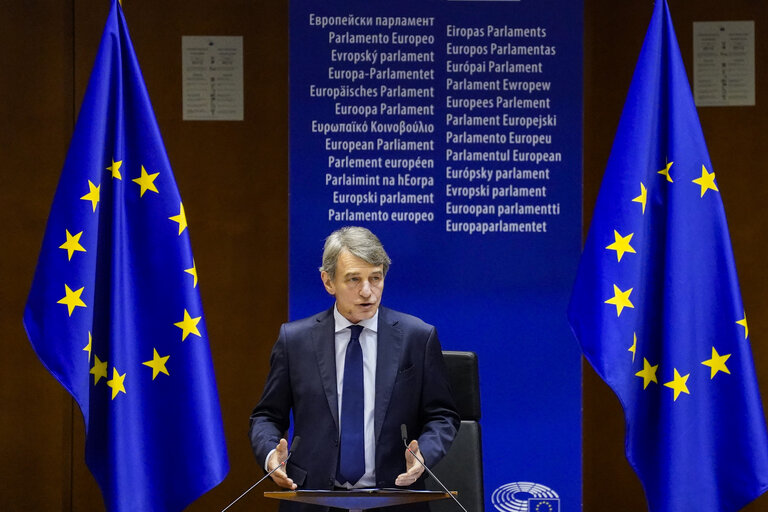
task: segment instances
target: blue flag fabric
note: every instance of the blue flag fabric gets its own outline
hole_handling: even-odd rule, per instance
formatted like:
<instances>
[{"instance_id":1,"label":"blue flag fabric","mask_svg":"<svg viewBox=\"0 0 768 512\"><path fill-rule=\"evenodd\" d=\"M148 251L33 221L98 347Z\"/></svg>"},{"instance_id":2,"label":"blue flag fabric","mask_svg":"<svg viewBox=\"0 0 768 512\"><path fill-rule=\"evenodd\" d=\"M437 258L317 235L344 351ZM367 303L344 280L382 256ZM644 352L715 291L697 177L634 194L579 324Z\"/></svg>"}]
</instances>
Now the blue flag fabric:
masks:
<instances>
[{"instance_id":1,"label":"blue flag fabric","mask_svg":"<svg viewBox=\"0 0 768 512\"><path fill-rule=\"evenodd\" d=\"M642 482L651 511L726 511L739 509L765 491L768 485L768 437L752 359L748 332L720 193L701 129L666 2L658 0L631 85L601 187L569 307L569 320L588 361L618 396L626 413L626 456Z\"/></svg>"},{"instance_id":2,"label":"blue flag fabric","mask_svg":"<svg viewBox=\"0 0 768 512\"><path fill-rule=\"evenodd\" d=\"M29 339L44 365L74 397L83 412L87 432L86 461L101 489L108 511L178 511L222 481L229 469L220 409L184 209L119 4L114 0L52 206L36 272L24 314L24 323Z\"/></svg>"}]
</instances>

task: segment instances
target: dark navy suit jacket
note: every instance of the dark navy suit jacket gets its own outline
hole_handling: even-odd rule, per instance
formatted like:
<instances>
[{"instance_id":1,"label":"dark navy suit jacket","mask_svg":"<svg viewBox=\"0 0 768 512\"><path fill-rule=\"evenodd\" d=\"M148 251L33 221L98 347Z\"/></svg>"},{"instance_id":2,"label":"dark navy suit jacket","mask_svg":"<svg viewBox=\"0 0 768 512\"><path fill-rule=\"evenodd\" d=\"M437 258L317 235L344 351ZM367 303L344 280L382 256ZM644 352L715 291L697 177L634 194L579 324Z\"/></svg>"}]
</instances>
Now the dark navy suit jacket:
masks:
<instances>
[{"instance_id":1,"label":"dark navy suit jacket","mask_svg":"<svg viewBox=\"0 0 768 512\"><path fill-rule=\"evenodd\" d=\"M335 359L334 317L332 308L314 316L282 325L278 339L273 348L270 361L271 367L261 399L250 417L250 436L253 452L261 465L288 429L292 410L294 419L294 436L301 436L301 444L288 462L287 472L300 489L333 489L338 459L339 429ZM460 423L446 375L440 344L434 327L413 316L380 307L378 321L377 361L374 423L376 452L375 469L377 487L394 487L395 477L406 470L400 425L406 424L410 438L417 438L421 452L427 465L432 467L443 457L453 441ZM283 501L281 510L318 510ZM411 488L423 488L423 477L415 484Z\"/></svg>"}]
</instances>

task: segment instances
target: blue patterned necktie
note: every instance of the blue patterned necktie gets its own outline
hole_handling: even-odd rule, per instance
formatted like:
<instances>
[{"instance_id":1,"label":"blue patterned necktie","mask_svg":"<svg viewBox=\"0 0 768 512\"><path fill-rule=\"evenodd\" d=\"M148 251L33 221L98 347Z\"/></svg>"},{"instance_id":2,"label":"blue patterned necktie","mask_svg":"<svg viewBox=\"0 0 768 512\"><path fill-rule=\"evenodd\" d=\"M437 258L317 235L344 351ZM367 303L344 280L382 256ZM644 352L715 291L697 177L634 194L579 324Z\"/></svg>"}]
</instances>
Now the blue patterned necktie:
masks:
<instances>
[{"instance_id":1,"label":"blue patterned necktie","mask_svg":"<svg viewBox=\"0 0 768 512\"><path fill-rule=\"evenodd\" d=\"M365 474L364 412L363 360L359 337L363 327L359 325L350 325L351 337L346 350L342 396L341 427L339 461L337 475L337 481L342 484L348 482L353 485Z\"/></svg>"}]
</instances>

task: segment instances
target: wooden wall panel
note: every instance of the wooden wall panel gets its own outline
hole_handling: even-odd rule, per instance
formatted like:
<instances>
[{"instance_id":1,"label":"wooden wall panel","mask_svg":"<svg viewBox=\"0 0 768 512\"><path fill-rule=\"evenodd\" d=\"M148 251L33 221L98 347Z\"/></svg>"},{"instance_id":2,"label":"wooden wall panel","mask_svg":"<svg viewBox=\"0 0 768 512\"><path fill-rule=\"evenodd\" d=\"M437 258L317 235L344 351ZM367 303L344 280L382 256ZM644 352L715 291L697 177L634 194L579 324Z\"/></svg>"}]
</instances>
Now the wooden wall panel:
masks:
<instances>
[{"instance_id":1,"label":"wooden wall panel","mask_svg":"<svg viewBox=\"0 0 768 512\"><path fill-rule=\"evenodd\" d=\"M0 253L0 333L2 352L0 359L0 402L3 413L0 417L0 510L56 510L69 506L69 487L60 484L69 481L72 406L61 386L41 365L27 340L22 323L22 312L33 274L35 259L41 245L43 230L72 129L72 1L56 2L15 2L4 0L0 2L0 89L2 96L0 103L0 191L3 249Z\"/></svg>"}]
</instances>

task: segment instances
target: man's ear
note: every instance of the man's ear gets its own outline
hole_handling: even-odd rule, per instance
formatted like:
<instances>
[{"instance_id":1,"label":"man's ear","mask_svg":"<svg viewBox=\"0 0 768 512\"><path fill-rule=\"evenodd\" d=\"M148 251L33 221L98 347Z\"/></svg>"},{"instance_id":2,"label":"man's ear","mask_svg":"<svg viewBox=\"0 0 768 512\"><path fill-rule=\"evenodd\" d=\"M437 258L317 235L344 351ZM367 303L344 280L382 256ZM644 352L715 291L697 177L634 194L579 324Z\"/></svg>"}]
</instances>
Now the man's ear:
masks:
<instances>
[{"instance_id":1,"label":"man's ear","mask_svg":"<svg viewBox=\"0 0 768 512\"><path fill-rule=\"evenodd\" d=\"M335 288L334 284L329 275L327 271L321 271L321 279L326 290L329 294L335 296Z\"/></svg>"}]
</instances>

